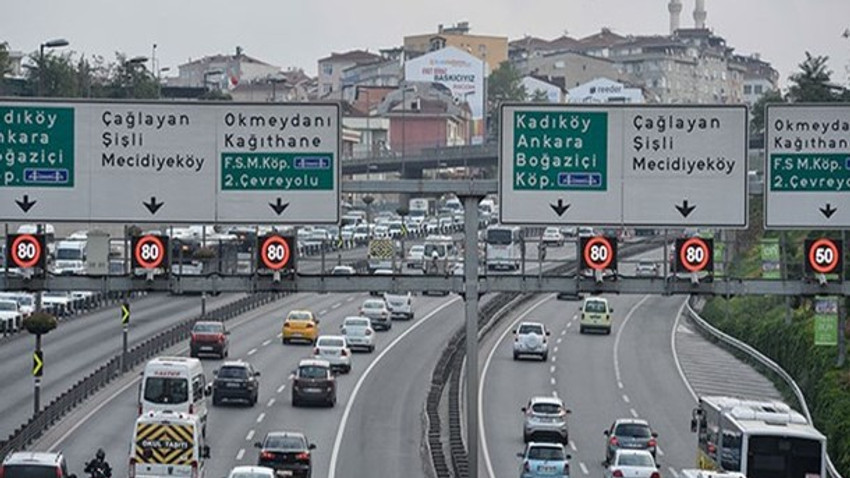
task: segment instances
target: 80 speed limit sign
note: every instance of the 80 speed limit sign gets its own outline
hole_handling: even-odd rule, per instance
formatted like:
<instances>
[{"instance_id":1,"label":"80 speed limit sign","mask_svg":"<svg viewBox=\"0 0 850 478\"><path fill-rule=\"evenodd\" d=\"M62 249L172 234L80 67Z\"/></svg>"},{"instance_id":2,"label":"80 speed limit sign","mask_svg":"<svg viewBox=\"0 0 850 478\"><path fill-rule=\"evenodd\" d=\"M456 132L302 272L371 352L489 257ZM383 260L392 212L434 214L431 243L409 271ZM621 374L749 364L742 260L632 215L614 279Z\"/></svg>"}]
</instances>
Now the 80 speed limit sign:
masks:
<instances>
[{"instance_id":1,"label":"80 speed limit sign","mask_svg":"<svg viewBox=\"0 0 850 478\"><path fill-rule=\"evenodd\" d=\"M841 271L843 263L843 245L841 240L825 238L807 239L805 242L805 268L807 273L812 274L825 274L838 273Z\"/></svg>"},{"instance_id":2,"label":"80 speed limit sign","mask_svg":"<svg viewBox=\"0 0 850 478\"><path fill-rule=\"evenodd\" d=\"M580 248L581 252L580 259L581 269L587 269L603 270L608 269L617 270L617 242L615 238L604 236L595 236L593 237L582 237L580 241Z\"/></svg>"},{"instance_id":3,"label":"80 speed limit sign","mask_svg":"<svg viewBox=\"0 0 850 478\"><path fill-rule=\"evenodd\" d=\"M37 267L44 268L46 263L45 244L44 234L11 234L7 236L6 251L6 257L7 263L15 267L26 269Z\"/></svg>"},{"instance_id":4,"label":"80 speed limit sign","mask_svg":"<svg viewBox=\"0 0 850 478\"><path fill-rule=\"evenodd\" d=\"M270 234L259 238L258 256L258 269L266 269L275 271L279 271L294 268L294 237L284 236L276 234Z\"/></svg>"},{"instance_id":5,"label":"80 speed limit sign","mask_svg":"<svg viewBox=\"0 0 850 478\"><path fill-rule=\"evenodd\" d=\"M713 239L697 237L681 238L676 240L676 260L675 262L676 272L686 273L709 272L713 272Z\"/></svg>"},{"instance_id":6,"label":"80 speed limit sign","mask_svg":"<svg viewBox=\"0 0 850 478\"><path fill-rule=\"evenodd\" d=\"M159 235L146 235L138 237L134 237L132 241L132 268L154 269L164 267L165 262L168 252L168 237Z\"/></svg>"}]
</instances>

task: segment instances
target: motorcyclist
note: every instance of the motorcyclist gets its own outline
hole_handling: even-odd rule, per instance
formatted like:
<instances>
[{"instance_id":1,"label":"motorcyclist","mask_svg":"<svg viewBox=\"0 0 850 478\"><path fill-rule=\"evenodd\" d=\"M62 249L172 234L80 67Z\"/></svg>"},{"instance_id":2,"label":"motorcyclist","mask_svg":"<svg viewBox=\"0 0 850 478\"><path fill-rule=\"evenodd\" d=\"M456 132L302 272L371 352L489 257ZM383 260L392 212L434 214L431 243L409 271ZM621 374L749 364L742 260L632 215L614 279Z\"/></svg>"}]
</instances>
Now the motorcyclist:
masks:
<instances>
[{"instance_id":1,"label":"motorcyclist","mask_svg":"<svg viewBox=\"0 0 850 478\"><path fill-rule=\"evenodd\" d=\"M96 451L95 458L88 462L85 467L84 471L89 474L91 478L112 478L112 471L110 466L105 459L105 451L101 448Z\"/></svg>"}]
</instances>

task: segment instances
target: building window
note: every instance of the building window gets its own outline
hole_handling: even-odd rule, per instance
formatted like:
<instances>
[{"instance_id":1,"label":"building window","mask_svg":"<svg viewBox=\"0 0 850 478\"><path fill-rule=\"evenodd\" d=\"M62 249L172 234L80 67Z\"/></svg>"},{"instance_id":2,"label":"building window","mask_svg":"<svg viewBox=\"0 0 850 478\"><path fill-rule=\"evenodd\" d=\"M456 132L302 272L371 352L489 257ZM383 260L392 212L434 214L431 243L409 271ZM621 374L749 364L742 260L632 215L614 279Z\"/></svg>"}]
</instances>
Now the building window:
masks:
<instances>
[{"instance_id":1,"label":"building window","mask_svg":"<svg viewBox=\"0 0 850 478\"><path fill-rule=\"evenodd\" d=\"M322 93L326 95L327 94L329 94L332 90L332 85L326 84L322 86Z\"/></svg>"},{"instance_id":2,"label":"building window","mask_svg":"<svg viewBox=\"0 0 850 478\"><path fill-rule=\"evenodd\" d=\"M755 85L754 88L754 93L757 95L761 95L763 92L763 86L761 85Z\"/></svg>"},{"instance_id":3,"label":"building window","mask_svg":"<svg viewBox=\"0 0 850 478\"><path fill-rule=\"evenodd\" d=\"M744 86L743 90L745 95L749 95L752 94L752 85L744 85Z\"/></svg>"},{"instance_id":4,"label":"building window","mask_svg":"<svg viewBox=\"0 0 850 478\"><path fill-rule=\"evenodd\" d=\"M333 75L333 65L328 63L326 63L322 65L322 71L324 75L329 76Z\"/></svg>"},{"instance_id":5,"label":"building window","mask_svg":"<svg viewBox=\"0 0 850 478\"><path fill-rule=\"evenodd\" d=\"M446 39L439 37L435 37L430 40L429 47L429 51L434 51L439 50L445 48L446 44Z\"/></svg>"}]
</instances>

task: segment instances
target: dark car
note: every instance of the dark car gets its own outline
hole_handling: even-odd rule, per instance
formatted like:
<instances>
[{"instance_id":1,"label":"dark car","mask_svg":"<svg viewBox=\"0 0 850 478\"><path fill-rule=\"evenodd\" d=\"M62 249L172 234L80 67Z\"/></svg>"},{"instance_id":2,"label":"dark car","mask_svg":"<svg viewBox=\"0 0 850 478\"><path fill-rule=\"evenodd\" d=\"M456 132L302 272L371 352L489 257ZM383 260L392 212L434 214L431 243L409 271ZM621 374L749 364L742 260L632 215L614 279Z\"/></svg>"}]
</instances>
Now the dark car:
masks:
<instances>
[{"instance_id":1,"label":"dark car","mask_svg":"<svg viewBox=\"0 0 850 478\"><path fill-rule=\"evenodd\" d=\"M259 388L259 380L260 372L256 371L251 364L243 361L230 361L224 363L220 369L214 371L214 375L212 399L213 405L219 405L226 400L243 400L248 402L252 406L256 404L258 400Z\"/></svg>"},{"instance_id":2,"label":"dark car","mask_svg":"<svg viewBox=\"0 0 850 478\"><path fill-rule=\"evenodd\" d=\"M206 354L215 355L221 358L226 358L229 354L229 336L230 332L226 330L223 322L213 321L199 321L195 323L191 332L190 343L190 357L197 357L202 354Z\"/></svg>"},{"instance_id":3,"label":"dark car","mask_svg":"<svg viewBox=\"0 0 850 478\"><path fill-rule=\"evenodd\" d=\"M263 441L255 443L255 447L260 448L258 465L275 469L276 475L289 476L301 478L311 478L312 467L311 458L311 450L315 449L315 445L309 442L304 434L298 432L276 431L267 433Z\"/></svg>"},{"instance_id":4,"label":"dark car","mask_svg":"<svg viewBox=\"0 0 850 478\"><path fill-rule=\"evenodd\" d=\"M648 450L655 458L657 449L657 433L653 432L647 421L640 419L623 418L615 421L608 430L603 432L606 437L606 443L605 464L610 463L617 449L641 449Z\"/></svg>"},{"instance_id":5,"label":"dark car","mask_svg":"<svg viewBox=\"0 0 850 478\"><path fill-rule=\"evenodd\" d=\"M336 402L336 382L329 362L325 360L311 359L303 359L299 364L298 369L294 371L292 387L292 405L297 406L307 403L319 403L334 406Z\"/></svg>"}]
</instances>

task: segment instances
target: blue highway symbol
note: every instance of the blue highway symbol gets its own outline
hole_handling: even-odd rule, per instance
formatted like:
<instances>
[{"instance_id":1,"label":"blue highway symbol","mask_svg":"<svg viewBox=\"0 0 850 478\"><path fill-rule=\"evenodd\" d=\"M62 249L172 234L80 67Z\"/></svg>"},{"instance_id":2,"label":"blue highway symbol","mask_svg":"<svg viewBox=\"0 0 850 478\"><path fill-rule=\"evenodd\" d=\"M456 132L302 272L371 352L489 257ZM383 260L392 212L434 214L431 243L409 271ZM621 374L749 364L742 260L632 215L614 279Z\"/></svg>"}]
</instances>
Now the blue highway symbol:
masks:
<instances>
[{"instance_id":1,"label":"blue highway symbol","mask_svg":"<svg viewBox=\"0 0 850 478\"><path fill-rule=\"evenodd\" d=\"M590 187L599 187L602 183L602 178L600 173L567 173L563 172L558 174L558 186L565 186Z\"/></svg>"},{"instance_id":2,"label":"blue highway symbol","mask_svg":"<svg viewBox=\"0 0 850 478\"><path fill-rule=\"evenodd\" d=\"M43 184L48 183L54 184L61 183L67 183L69 178L69 171L66 169L40 168L28 168L24 170L24 182L29 183Z\"/></svg>"},{"instance_id":3,"label":"blue highway symbol","mask_svg":"<svg viewBox=\"0 0 850 478\"><path fill-rule=\"evenodd\" d=\"M295 169L330 169L330 157L294 157L294 165Z\"/></svg>"}]
</instances>

